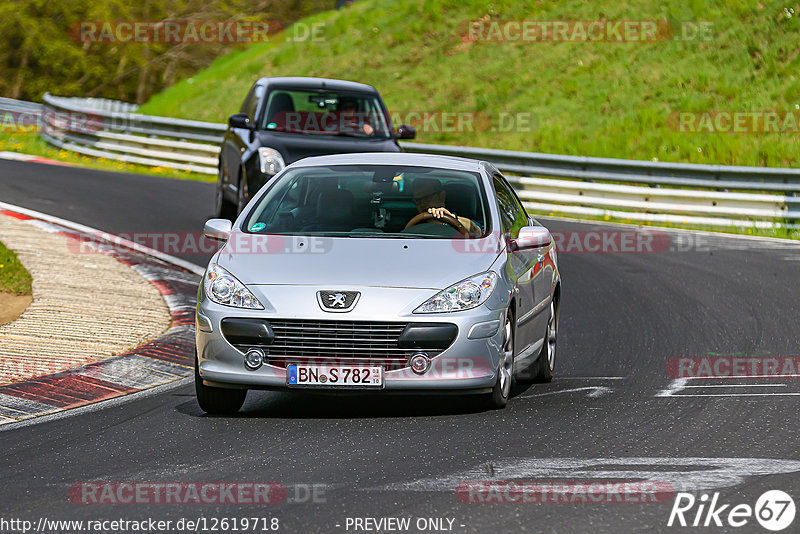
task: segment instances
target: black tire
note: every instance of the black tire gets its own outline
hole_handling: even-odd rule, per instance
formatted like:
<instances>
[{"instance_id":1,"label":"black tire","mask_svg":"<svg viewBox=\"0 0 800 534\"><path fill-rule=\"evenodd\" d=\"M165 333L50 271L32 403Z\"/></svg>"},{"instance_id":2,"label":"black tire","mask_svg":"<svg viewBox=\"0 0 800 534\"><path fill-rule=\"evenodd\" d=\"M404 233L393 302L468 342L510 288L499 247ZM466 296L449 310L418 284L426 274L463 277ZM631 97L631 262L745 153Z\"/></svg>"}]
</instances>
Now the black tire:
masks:
<instances>
[{"instance_id":1,"label":"black tire","mask_svg":"<svg viewBox=\"0 0 800 534\"><path fill-rule=\"evenodd\" d=\"M514 338L514 317L512 311L508 310L504 324L503 354L498 365L498 378L491 392L484 395L483 403L486 408L491 409L501 409L506 406L510 395L514 374L514 351L515 347Z\"/></svg>"},{"instance_id":2,"label":"black tire","mask_svg":"<svg viewBox=\"0 0 800 534\"><path fill-rule=\"evenodd\" d=\"M552 381L555 364L559 312L557 303L551 299L550 310L544 342L537 360L532 365L531 371L535 372L532 377L532 381L540 383L548 383Z\"/></svg>"},{"instance_id":3,"label":"black tire","mask_svg":"<svg viewBox=\"0 0 800 534\"><path fill-rule=\"evenodd\" d=\"M234 414L241 408L245 400L247 393L247 389L230 389L218 388L204 385L200 376L198 362L196 357L194 376L196 395L199 406L206 413L217 415Z\"/></svg>"},{"instance_id":4,"label":"black tire","mask_svg":"<svg viewBox=\"0 0 800 534\"><path fill-rule=\"evenodd\" d=\"M236 216L236 205L226 200L223 194L222 183L223 185L222 164L220 164L219 173L219 178L217 183L215 203L215 217L220 218L227 219L233 222Z\"/></svg>"},{"instance_id":5,"label":"black tire","mask_svg":"<svg viewBox=\"0 0 800 534\"><path fill-rule=\"evenodd\" d=\"M238 189L237 204L235 209L237 217L244 209L246 205L249 200L249 187L246 178L240 174Z\"/></svg>"}]
</instances>

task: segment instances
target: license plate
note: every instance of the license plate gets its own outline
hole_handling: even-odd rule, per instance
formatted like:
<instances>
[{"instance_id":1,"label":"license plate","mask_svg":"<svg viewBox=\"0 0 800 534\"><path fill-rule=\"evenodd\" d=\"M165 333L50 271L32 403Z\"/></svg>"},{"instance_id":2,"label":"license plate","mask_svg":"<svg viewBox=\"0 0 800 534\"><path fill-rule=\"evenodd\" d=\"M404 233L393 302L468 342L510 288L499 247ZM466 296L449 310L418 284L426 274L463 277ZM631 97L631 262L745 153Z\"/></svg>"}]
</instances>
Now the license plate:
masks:
<instances>
[{"instance_id":1,"label":"license plate","mask_svg":"<svg viewBox=\"0 0 800 534\"><path fill-rule=\"evenodd\" d=\"M320 365L311 365L289 364L287 368L287 386L300 387L304 386L325 387L378 388L383 387L383 366L358 367L354 366Z\"/></svg>"}]
</instances>

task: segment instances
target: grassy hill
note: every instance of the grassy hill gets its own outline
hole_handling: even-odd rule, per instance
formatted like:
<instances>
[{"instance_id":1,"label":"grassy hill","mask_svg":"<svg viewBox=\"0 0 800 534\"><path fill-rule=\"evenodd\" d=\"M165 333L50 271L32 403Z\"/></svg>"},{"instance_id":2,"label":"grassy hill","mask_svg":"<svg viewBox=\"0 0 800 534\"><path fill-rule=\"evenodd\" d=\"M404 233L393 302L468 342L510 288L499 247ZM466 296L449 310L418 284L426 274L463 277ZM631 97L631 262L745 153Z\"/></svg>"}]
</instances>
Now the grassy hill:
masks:
<instances>
[{"instance_id":1,"label":"grassy hill","mask_svg":"<svg viewBox=\"0 0 800 534\"><path fill-rule=\"evenodd\" d=\"M381 91L391 112L400 115L410 111L466 112L495 121L502 112L532 114L532 127L497 133L477 119L472 131L420 132L417 141L570 154L668 161L775 166L800 165L799 133L680 133L670 118L675 112L772 111L800 113L800 59L798 15L784 8L790 3L761 0L706 2L698 0L635 0L592 2L577 0L531 2L456 0L362 0L343 10L320 14L301 21L300 29L321 23L321 39L305 42L278 41L253 46L217 59L209 68L153 97L140 111L145 113L223 122L229 114L236 112L252 81L260 76L297 75L350 79L372 84ZM687 22L711 21L711 38L690 40L670 39L654 42L464 42L468 20L663 20L680 29Z\"/></svg>"}]
</instances>

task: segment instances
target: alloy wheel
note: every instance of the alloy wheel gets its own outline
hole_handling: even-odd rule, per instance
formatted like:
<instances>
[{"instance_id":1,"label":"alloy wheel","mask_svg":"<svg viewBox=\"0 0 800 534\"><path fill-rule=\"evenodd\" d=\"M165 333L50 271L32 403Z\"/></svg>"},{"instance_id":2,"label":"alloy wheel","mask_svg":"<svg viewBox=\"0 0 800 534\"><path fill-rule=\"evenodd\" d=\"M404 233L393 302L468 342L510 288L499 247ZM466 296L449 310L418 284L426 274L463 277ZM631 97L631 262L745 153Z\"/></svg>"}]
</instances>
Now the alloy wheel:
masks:
<instances>
[{"instance_id":1,"label":"alloy wheel","mask_svg":"<svg viewBox=\"0 0 800 534\"><path fill-rule=\"evenodd\" d=\"M554 370L556 353L558 322L557 310L553 301L550 302L550 316L547 327L547 361L551 372Z\"/></svg>"},{"instance_id":2,"label":"alloy wheel","mask_svg":"<svg viewBox=\"0 0 800 534\"><path fill-rule=\"evenodd\" d=\"M506 398L510 395L513 373L514 356L513 351L513 332L510 313L506 318L504 329L504 334L502 351L499 371L500 389L503 397Z\"/></svg>"}]
</instances>

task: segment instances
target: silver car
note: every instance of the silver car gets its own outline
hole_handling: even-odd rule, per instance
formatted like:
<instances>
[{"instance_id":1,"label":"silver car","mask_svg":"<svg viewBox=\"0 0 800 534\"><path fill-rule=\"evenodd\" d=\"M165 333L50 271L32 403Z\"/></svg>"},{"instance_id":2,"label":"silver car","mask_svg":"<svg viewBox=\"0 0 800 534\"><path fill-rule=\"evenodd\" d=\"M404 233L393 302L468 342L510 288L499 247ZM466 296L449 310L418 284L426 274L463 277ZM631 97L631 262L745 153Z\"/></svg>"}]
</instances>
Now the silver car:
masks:
<instances>
[{"instance_id":1,"label":"silver car","mask_svg":"<svg viewBox=\"0 0 800 534\"><path fill-rule=\"evenodd\" d=\"M196 319L196 395L201 408L208 413L233 413L242 406L248 389L303 390L338 392L480 394L488 407L501 408L507 404L513 379L551 381L554 368L561 288L555 245L548 230L530 217L501 173L488 162L428 155L375 153L312 157L289 165L256 194L233 224L222 218L207 221L203 235L226 242L210 262L199 289Z\"/></svg>"}]
</instances>

